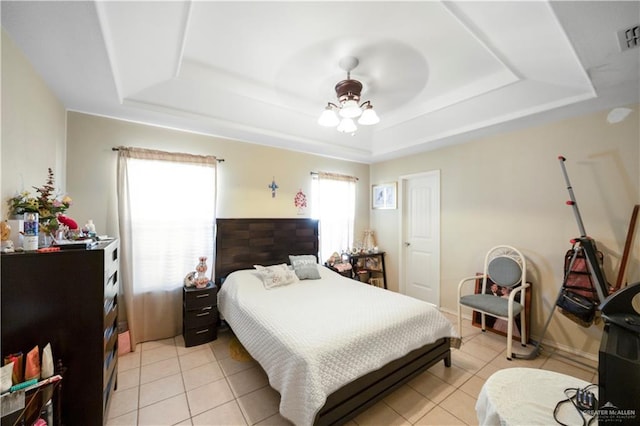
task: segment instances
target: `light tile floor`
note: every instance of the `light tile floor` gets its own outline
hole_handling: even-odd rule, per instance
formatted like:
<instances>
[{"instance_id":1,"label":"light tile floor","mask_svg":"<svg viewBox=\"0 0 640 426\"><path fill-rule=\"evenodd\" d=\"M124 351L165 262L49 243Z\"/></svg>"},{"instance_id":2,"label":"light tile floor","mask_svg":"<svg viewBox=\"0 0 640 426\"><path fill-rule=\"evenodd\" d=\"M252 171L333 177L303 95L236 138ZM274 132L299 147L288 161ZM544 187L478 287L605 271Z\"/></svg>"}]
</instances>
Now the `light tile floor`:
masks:
<instances>
[{"instance_id":1,"label":"light tile floor","mask_svg":"<svg viewBox=\"0 0 640 426\"><path fill-rule=\"evenodd\" d=\"M267 376L256 362L239 362L230 358L228 348L232 333L223 330L214 342L186 349L182 336L138 345L135 352L119 357L118 389L113 395L107 421L108 426L179 425L292 425L278 413L279 394L269 386ZM484 333L469 324L463 328L463 344L460 349L452 351L452 367L447 368L440 362L351 421L348 425L476 425L477 421L474 406L482 385L491 374L500 369L515 367L540 368L564 373L593 383L597 383L597 363L587 358L576 364L559 352L546 350L533 360L505 360L505 338L492 333ZM456 318L447 314L455 325ZM522 348L514 344L515 352Z\"/></svg>"}]
</instances>

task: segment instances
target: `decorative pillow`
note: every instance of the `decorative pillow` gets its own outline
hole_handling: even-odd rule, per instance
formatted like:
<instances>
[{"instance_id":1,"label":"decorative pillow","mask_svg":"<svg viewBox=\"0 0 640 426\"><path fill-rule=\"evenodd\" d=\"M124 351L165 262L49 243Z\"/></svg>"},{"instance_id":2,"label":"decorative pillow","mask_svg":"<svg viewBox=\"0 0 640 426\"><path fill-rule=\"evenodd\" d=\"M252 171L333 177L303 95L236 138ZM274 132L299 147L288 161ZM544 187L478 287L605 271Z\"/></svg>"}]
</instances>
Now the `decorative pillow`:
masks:
<instances>
[{"instance_id":1,"label":"decorative pillow","mask_svg":"<svg viewBox=\"0 0 640 426\"><path fill-rule=\"evenodd\" d=\"M281 264L266 267L259 265L254 265L254 267L258 272L264 284L265 288L269 289L290 284L299 281L294 271L289 268L287 264Z\"/></svg>"},{"instance_id":2,"label":"decorative pillow","mask_svg":"<svg viewBox=\"0 0 640 426\"><path fill-rule=\"evenodd\" d=\"M288 257L297 277L301 280L312 279L320 279L321 277L319 272L317 268L317 260L315 256L311 255L301 255L297 256L291 255Z\"/></svg>"}]
</instances>

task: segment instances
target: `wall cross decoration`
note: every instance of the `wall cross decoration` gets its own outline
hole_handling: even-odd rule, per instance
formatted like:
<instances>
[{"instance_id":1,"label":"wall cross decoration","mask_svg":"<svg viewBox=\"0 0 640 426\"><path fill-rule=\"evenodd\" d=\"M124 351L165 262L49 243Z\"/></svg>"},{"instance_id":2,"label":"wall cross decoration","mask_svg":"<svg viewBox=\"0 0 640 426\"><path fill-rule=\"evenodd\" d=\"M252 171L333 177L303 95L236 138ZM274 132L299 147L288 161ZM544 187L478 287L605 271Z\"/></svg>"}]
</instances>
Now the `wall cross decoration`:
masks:
<instances>
[{"instance_id":1,"label":"wall cross decoration","mask_svg":"<svg viewBox=\"0 0 640 426\"><path fill-rule=\"evenodd\" d=\"M272 194L272 198L275 198L276 196L276 190L279 188L275 181L275 177L273 177L271 184L267 187L271 189Z\"/></svg>"}]
</instances>

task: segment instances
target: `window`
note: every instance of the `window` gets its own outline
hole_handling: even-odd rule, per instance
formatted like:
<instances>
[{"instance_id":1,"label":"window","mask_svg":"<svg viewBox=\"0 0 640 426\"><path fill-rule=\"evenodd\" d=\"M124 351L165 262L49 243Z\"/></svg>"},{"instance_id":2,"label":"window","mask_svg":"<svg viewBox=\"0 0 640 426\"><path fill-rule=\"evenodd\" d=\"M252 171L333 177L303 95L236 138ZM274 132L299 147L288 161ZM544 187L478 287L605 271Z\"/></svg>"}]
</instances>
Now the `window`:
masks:
<instances>
[{"instance_id":1,"label":"window","mask_svg":"<svg viewBox=\"0 0 640 426\"><path fill-rule=\"evenodd\" d=\"M206 256L211 267L213 250L215 178L214 169L200 165L161 161L151 161L143 159L131 159L129 166L130 211L134 289L135 294L160 289L170 289L182 286L186 273L193 270L200 256Z\"/></svg>"},{"instance_id":2,"label":"window","mask_svg":"<svg viewBox=\"0 0 640 426\"><path fill-rule=\"evenodd\" d=\"M134 148L119 148L118 167L118 215L120 230L121 262L121 273L126 312L133 345L140 342L171 337L180 333L182 318L182 287L185 276L195 269L199 257L206 256L208 265L207 275L211 275L213 265L216 186L216 157L161 152Z\"/></svg>"},{"instance_id":3,"label":"window","mask_svg":"<svg viewBox=\"0 0 640 426\"><path fill-rule=\"evenodd\" d=\"M320 262L324 262L335 252L339 252L350 249L354 242L354 229L356 186L357 178L349 176L320 172L313 175L312 186L312 218L319 220L320 246Z\"/></svg>"}]
</instances>

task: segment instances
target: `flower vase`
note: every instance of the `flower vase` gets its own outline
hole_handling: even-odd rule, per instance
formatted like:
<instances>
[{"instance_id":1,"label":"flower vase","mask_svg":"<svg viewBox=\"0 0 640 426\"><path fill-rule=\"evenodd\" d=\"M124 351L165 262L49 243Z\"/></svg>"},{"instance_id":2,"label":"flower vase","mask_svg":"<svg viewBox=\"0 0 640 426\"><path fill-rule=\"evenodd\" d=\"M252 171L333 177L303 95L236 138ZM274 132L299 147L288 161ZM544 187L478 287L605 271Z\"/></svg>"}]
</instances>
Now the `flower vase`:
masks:
<instances>
[{"instance_id":1,"label":"flower vase","mask_svg":"<svg viewBox=\"0 0 640 426\"><path fill-rule=\"evenodd\" d=\"M54 240L53 236L48 232L40 232L38 235L38 247L41 248L45 248L49 247L53 244Z\"/></svg>"},{"instance_id":2,"label":"flower vase","mask_svg":"<svg viewBox=\"0 0 640 426\"><path fill-rule=\"evenodd\" d=\"M206 272L208 268L206 263L207 257L199 257L199 262L196 267L197 275L195 279L195 284L197 288L203 288L207 286L209 279L205 276L205 272Z\"/></svg>"}]
</instances>

